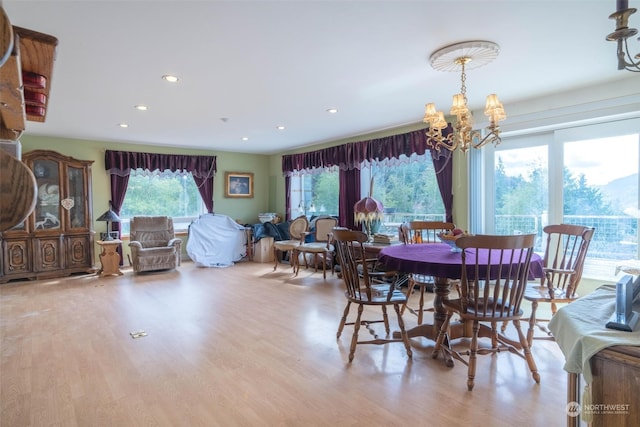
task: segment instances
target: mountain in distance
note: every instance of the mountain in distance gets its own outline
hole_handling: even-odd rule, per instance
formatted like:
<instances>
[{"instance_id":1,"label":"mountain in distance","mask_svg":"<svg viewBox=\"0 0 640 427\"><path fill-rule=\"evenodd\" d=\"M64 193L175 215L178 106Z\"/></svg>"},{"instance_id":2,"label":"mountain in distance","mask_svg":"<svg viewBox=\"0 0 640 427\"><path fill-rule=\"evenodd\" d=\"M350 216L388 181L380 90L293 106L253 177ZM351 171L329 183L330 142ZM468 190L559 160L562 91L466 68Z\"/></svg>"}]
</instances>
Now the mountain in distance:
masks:
<instances>
[{"instance_id":1,"label":"mountain in distance","mask_svg":"<svg viewBox=\"0 0 640 427\"><path fill-rule=\"evenodd\" d=\"M629 176L616 179L603 186L598 186L604 198L608 201L615 207L620 207L626 212L638 212L638 180L639 178L637 173Z\"/></svg>"}]
</instances>

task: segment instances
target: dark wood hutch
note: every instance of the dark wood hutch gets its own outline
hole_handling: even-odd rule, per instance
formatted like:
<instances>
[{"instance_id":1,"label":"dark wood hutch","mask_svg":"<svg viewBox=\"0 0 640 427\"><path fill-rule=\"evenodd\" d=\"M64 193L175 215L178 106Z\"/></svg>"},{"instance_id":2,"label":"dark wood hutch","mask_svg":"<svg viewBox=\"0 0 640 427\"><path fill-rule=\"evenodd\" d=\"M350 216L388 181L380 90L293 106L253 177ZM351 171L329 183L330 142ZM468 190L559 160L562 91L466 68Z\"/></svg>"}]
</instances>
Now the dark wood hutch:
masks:
<instances>
[{"instance_id":1,"label":"dark wood hutch","mask_svg":"<svg viewBox=\"0 0 640 427\"><path fill-rule=\"evenodd\" d=\"M76 273L94 273L94 237L92 211L91 161L80 160L48 150L34 150L23 155L23 161L35 176L37 197L35 208L26 220L7 231L0 233L0 284L15 279L36 279L66 276Z\"/></svg>"}]
</instances>

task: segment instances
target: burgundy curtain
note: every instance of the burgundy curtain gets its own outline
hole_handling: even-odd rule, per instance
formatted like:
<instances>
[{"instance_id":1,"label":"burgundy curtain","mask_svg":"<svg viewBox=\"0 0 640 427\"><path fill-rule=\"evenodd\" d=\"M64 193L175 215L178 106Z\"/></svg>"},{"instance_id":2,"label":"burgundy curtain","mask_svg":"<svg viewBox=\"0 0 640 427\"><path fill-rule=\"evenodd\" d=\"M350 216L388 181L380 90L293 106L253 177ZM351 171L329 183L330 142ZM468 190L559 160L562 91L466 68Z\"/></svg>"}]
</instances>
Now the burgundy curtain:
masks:
<instances>
[{"instance_id":1,"label":"burgundy curtain","mask_svg":"<svg viewBox=\"0 0 640 427\"><path fill-rule=\"evenodd\" d=\"M131 169L140 169L152 171L158 170L162 171L169 170L173 172L186 171L192 174L208 212L213 213L213 182L216 169L216 156L188 155L179 155L105 150L105 167L112 177L112 195L114 191L114 176L127 177L123 190L122 199L118 208L120 210L126 190L128 179ZM111 200L115 200L113 194Z\"/></svg>"},{"instance_id":2,"label":"burgundy curtain","mask_svg":"<svg viewBox=\"0 0 640 427\"><path fill-rule=\"evenodd\" d=\"M128 175L131 169L145 169L151 171L159 170L162 171L169 170L173 172L180 171L187 171L199 178L207 178L214 175L216 171L216 156L184 155L162 154L138 152L130 152L106 150L105 157L105 168L111 174L124 175Z\"/></svg>"},{"instance_id":3,"label":"burgundy curtain","mask_svg":"<svg viewBox=\"0 0 640 427\"><path fill-rule=\"evenodd\" d=\"M199 192L205 204L208 213L214 213L213 192L214 184L214 180L213 176L206 178L200 178L193 175L193 178L195 182Z\"/></svg>"},{"instance_id":4,"label":"burgundy curtain","mask_svg":"<svg viewBox=\"0 0 640 427\"><path fill-rule=\"evenodd\" d=\"M292 219L291 217L290 196L291 179L290 176L286 176L285 179L285 202L286 206L285 217L285 221L288 221Z\"/></svg>"},{"instance_id":5,"label":"burgundy curtain","mask_svg":"<svg viewBox=\"0 0 640 427\"><path fill-rule=\"evenodd\" d=\"M421 155L430 152L432 157L437 176L437 180L445 209L447 220L452 220L452 170L451 153L447 150L438 151L430 148L427 143L426 130L422 129L406 133L330 147L314 151L282 156L282 170L286 177L297 171L308 169L331 167L337 166L340 170L340 225L353 223L352 214L352 208L356 201L360 199L360 180L349 176L346 172L355 170L359 171L364 161L382 161L386 159L395 159L403 155L409 157L414 154ZM442 133L445 137L453 131L450 124ZM352 197L358 197L352 201Z\"/></svg>"},{"instance_id":6,"label":"burgundy curtain","mask_svg":"<svg viewBox=\"0 0 640 427\"><path fill-rule=\"evenodd\" d=\"M428 146L425 131L423 129L402 134L345 144L314 151L282 156L282 169L284 174L310 169L337 166L342 170L359 169L363 161L379 161L397 158L403 154L408 157L414 154L423 155L429 151L434 156L442 155ZM451 132L451 125L442 132L445 137Z\"/></svg>"},{"instance_id":7,"label":"burgundy curtain","mask_svg":"<svg viewBox=\"0 0 640 427\"><path fill-rule=\"evenodd\" d=\"M110 175L111 191L111 206L113 211L119 216L125 196L127 187L128 187L129 175L123 176L112 174ZM113 223L112 226L114 230L120 230L119 223Z\"/></svg>"},{"instance_id":8,"label":"burgundy curtain","mask_svg":"<svg viewBox=\"0 0 640 427\"><path fill-rule=\"evenodd\" d=\"M435 152L432 158L433 163L436 173L436 177L439 189L445 210L446 220L448 222L453 222L452 207L453 209L453 195L452 191L453 171L453 164L452 160L453 154L450 150L444 150L439 152Z\"/></svg>"},{"instance_id":9,"label":"burgundy curtain","mask_svg":"<svg viewBox=\"0 0 640 427\"><path fill-rule=\"evenodd\" d=\"M353 169L349 170L339 170L339 226L348 228L349 229L356 229L353 212L353 207L361 198L361 190L360 169Z\"/></svg>"},{"instance_id":10,"label":"burgundy curtain","mask_svg":"<svg viewBox=\"0 0 640 427\"><path fill-rule=\"evenodd\" d=\"M127 187L128 187L129 175L123 176L112 174L110 175L111 189L111 209L119 216L125 196ZM124 265L122 245L118 245L116 250L120 255L120 266ZM112 225L112 231L118 231L118 237L121 238L120 226L119 222L114 222Z\"/></svg>"}]
</instances>

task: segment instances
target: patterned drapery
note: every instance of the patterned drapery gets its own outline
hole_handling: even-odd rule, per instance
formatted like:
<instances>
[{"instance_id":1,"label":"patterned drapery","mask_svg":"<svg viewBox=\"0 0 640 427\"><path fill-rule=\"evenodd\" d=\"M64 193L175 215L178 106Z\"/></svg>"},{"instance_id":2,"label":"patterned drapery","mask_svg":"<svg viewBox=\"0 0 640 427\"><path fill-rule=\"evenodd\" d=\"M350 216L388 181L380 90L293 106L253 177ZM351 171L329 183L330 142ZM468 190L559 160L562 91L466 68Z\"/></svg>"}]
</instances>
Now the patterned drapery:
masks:
<instances>
[{"instance_id":1,"label":"patterned drapery","mask_svg":"<svg viewBox=\"0 0 640 427\"><path fill-rule=\"evenodd\" d=\"M379 164L385 166L390 166L411 161L417 157L430 152L437 177L438 184L443 201L447 221L452 221L452 207L453 203L452 184L452 152L447 150L434 150L427 145L426 130L422 129L401 134L350 143L308 152L288 155L284 155L282 159L282 171L286 178L300 174L315 173L337 168L341 171L359 170L372 164ZM346 184L342 182L347 175L340 174L340 226L349 226L347 218L353 215L343 215L343 213L351 212L353 204L360 198L360 180L351 178ZM445 137L452 132L451 126L442 131ZM352 201L356 192L358 199Z\"/></svg>"}]
</instances>

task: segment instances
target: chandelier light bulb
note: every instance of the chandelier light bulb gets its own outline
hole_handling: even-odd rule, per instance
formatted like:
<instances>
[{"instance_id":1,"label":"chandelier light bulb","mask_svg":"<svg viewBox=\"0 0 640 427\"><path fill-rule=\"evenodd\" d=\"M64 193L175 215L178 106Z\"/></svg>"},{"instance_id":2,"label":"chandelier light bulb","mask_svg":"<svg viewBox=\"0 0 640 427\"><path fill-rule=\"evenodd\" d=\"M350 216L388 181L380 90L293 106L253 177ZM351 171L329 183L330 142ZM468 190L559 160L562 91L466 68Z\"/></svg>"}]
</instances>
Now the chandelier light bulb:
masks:
<instances>
[{"instance_id":1,"label":"chandelier light bulb","mask_svg":"<svg viewBox=\"0 0 640 427\"><path fill-rule=\"evenodd\" d=\"M444 114L443 112L437 112L437 114L435 120L431 122L431 126L435 129L440 131L446 128L447 128L448 124L445 119Z\"/></svg>"},{"instance_id":2,"label":"chandelier light bulb","mask_svg":"<svg viewBox=\"0 0 640 427\"><path fill-rule=\"evenodd\" d=\"M468 113L468 110L464 94L459 94L453 95L453 100L451 109L449 114L460 116Z\"/></svg>"},{"instance_id":3,"label":"chandelier light bulb","mask_svg":"<svg viewBox=\"0 0 640 427\"><path fill-rule=\"evenodd\" d=\"M493 122L497 122L506 119L506 114L504 108L502 104L498 99L497 94L491 94L487 96L485 109L484 114Z\"/></svg>"},{"instance_id":4,"label":"chandelier light bulb","mask_svg":"<svg viewBox=\"0 0 640 427\"><path fill-rule=\"evenodd\" d=\"M423 122L427 123L435 119L437 119L438 115L438 111L437 111L434 103L429 103L425 105L425 115L423 121Z\"/></svg>"}]
</instances>

